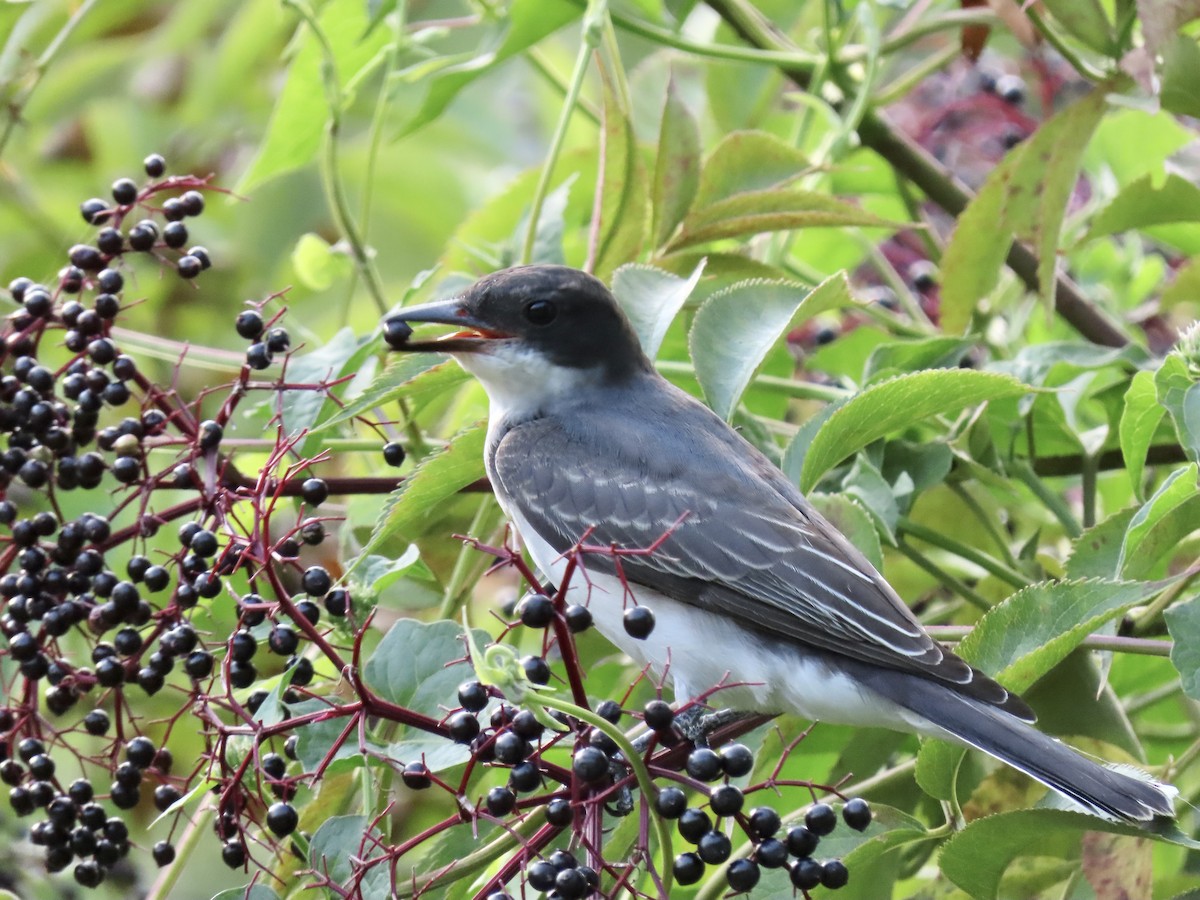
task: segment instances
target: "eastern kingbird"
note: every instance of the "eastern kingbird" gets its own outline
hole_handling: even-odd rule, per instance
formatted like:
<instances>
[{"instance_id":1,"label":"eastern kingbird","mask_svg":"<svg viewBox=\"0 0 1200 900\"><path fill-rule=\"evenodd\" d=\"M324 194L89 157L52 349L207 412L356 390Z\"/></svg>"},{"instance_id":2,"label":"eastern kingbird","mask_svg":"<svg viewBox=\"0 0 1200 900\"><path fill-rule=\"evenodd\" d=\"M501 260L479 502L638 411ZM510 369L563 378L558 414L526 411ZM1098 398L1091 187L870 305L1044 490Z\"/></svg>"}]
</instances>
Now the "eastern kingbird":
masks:
<instances>
[{"instance_id":1,"label":"eastern kingbird","mask_svg":"<svg viewBox=\"0 0 1200 900\"><path fill-rule=\"evenodd\" d=\"M670 531L656 553L620 558L631 600L610 557L588 555L587 578L572 578L573 602L588 603L599 631L637 662L667 674L681 703L728 684L716 694L722 706L770 713L791 712L816 721L891 728L949 740L985 751L1096 814L1135 823L1173 815L1174 788L1097 764L1030 726L1035 717L1024 701L932 640L893 589L860 552L814 509L785 475L714 412L658 375L614 297L598 279L568 267L541 265L507 269L482 278L459 297L404 309L386 320L385 335L396 350L447 352L482 382L491 402L484 464L497 498L543 573L559 585L572 547L584 537L602 547L645 548ZM623 628L623 612L631 601L651 608L657 624L646 640L632 639ZM410 322L451 324L460 330L439 340L410 341Z\"/></svg>"}]
</instances>

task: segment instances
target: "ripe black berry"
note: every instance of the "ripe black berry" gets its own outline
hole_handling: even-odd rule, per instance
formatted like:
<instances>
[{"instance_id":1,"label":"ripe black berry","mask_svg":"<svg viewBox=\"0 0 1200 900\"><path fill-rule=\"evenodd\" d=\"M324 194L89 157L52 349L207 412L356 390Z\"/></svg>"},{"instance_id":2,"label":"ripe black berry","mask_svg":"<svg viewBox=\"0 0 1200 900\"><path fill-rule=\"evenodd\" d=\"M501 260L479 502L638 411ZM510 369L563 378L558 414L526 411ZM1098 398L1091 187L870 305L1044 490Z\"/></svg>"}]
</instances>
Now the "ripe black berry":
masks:
<instances>
[{"instance_id":1,"label":"ripe black berry","mask_svg":"<svg viewBox=\"0 0 1200 900\"><path fill-rule=\"evenodd\" d=\"M268 637L268 645L271 651L279 655L288 656L294 654L299 645L299 638L296 632L288 625L280 624L273 628Z\"/></svg>"},{"instance_id":2,"label":"ripe black berry","mask_svg":"<svg viewBox=\"0 0 1200 900\"><path fill-rule=\"evenodd\" d=\"M546 805L544 812L547 823L559 827L570 825L574 817L573 809L570 801L564 798L555 798Z\"/></svg>"},{"instance_id":3,"label":"ripe black berry","mask_svg":"<svg viewBox=\"0 0 1200 900\"><path fill-rule=\"evenodd\" d=\"M712 781L720 777L722 770L722 760L715 752L708 748L697 748L689 754L685 767L689 775L702 781Z\"/></svg>"},{"instance_id":4,"label":"ripe black berry","mask_svg":"<svg viewBox=\"0 0 1200 900\"><path fill-rule=\"evenodd\" d=\"M695 884L702 878L705 870L705 864L695 852L688 852L679 855L673 863L672 872L675 881L682 886Z\"/></svg>"},{"instance_id":5,"label":"ripe black berry","mask_svg":"<svg viewBox=\"0 0 1200 900\"><path fill-rule=\"evenodd\" d=\"M805 826L814 834L818 836L824 836L829 834L835 829L837 822L836 814L830 805L823 803L813 804L805 816Z\"/></svg>"},{"instance_id":6,"label":"ripe black berry","mask_svg":"<svg viewBox=\"0 0 1200 900\"><path fill-rule=\"evenodd\" d=\"M555 893L564 900L576 900L583 897L588 890L587 880L583 874L579 872L577 868L571 867L558 872L555 881Z\"/></svg>"},{"instance_id":7,"label":"ripe black berry","mask_svg":"<svg viewBox=\"0 0 1200 900\"><path fill-rule=\"evenodd\" d=\"M327 483L322 478L309 478L304 481L301 486L301 495L306 504L313 506L321 505L328 497L329 492Z\"/></svg>"},{"instance_id":8,"label":"ripe black berry","mask_svg":"<svg viewBox=\"0 0 1200 900\"><path fill-rule=\"evenodd\" d=\"M148 176L155 178L162 176L166 169L166 164L164 158L160 154L152 153L144 158L143 163L144 170Z\"/></svg>"},{"instance_id":9,"label":"ripe black berry","mask_svg":"<svg viewBox=\"0 0 1200 900\"><path fill-rule=\"evenodd\" d=\"M407 343L413 332L412 328L408 323L398 319L387 319L383 325L383 336L386 343L393 349L402 349Z\"/></svg>"},{"instance_id":10,"label":"ripe black berry","mask_svg":"<svg viewBox=\"0 0 1200 900\"><path fill-rule=\"evenodd\" d=\"M549 665L543 657L531 655L527 655L520 660L522 666L528 679L535 684L548 684L551 675Z\"/></svg>"},{"instance_id":11,"label":"ripe black berry","mask_svg":"<svg viewBox=\"0 0 1200 900\"><path fill-rule=\"evenodd\" d=\"M185 214L189 216L197 216L201 214L204 208L204 197L200 192L193 190L189 190L179 197Z\"/></svg>"},{"instance_id":12,"label":"ripe black berry","mask_svg":"<svg viewBox=\"0 0 1200 900\"><path fill-rule=\"evenodd\" d=\"M206 247L198 246L190 247L186 254L200 261L202 269L206 270L212 266L210 255Z\"/></svg>"},{"instance_id":13,"label":"ripe black berry","mask_svg":"<svg viewBox=\"0 0 1200 900\"><path fill-rule=\"evenodd\" d=\"M157 865L161 867L167 866L174 861L176 854L175 848L169 841L161 840L156 843L152 850L152 857Z\"/></svg>"},{"instance_id":14,"label":"ripe black berry","mask_svg":"<svg viewBox=\"0 0 1200 900\"><path fill-rule=\"evenodd\" d=\"M385 461L389 466L398 467L405 461L406 456L406 452L403 446L397 442L389 442L383 446L383 456Z\"/></svg>"},{"instance_id":15,"label":"ripe black berry","mask_svg":"<svg viewBox=\"0 0 1200 900\"><path fill-rule=\"evenodd\" d=\"M166 784L160 784L155 788L154 795L154 805L159 812L164 812L180 799L182 795L180 791L172 785Z\"/></svg>"},{"instance_id":16,"label":"ripe black berry","mask_svg":"<svg viewBox=\"0 0 1200 900\"><path fill-rule=\"evenodd\" d=\"M513 790L525 793L539 789L542 785L541 774L536 765L530 761L525 761L514 766L510 772L509 785Z\"/></svg>"},{"instance_id":17,"label":"ripe black berry","mask_svg":"<svg viewBox=\"0 0 1200 900\"><path fill-rule=\"evenodd\" d=\"M752 752L744 745L735 743L723 747L720 753L722 769L729 777L739 777L749 774L753 767L754 761Z\"/></svg>"},{"instance_id":18,"label":"ripe black berry","mask_svg":"<svg viewBox=\"0 0 1200 900\"><path fill-rule=\"evenodd\" d=\"M623 713L620 704L610 699L602 700L596 707L595 711L600 717L613 724L617 724L621 718Z\"/></svg>"},{"instance_id":19,"label":"ripe black berry","mask_svg":"<svg viewBox=\"0 0 1200 900\"><path fill-rule=\"evenodd\" d=\"M328 571L323 566L312 566L305 570L302 577L302 587L307 594L314 597L323 597L330 591L333 581Z\"/></svg>"},{"instance_id":20,"label":"ripe black berry","mask_svg":"<svg viewBox=\"0 0 1200 900\"><path fill-rule=\"evenodd\" d=\"M683 790L674 786L669 786L661 789L655 799L655 808L659 815L666 819L677 819L687 810L687 797Z\"/></svg>"},{"instance_id":21,"label":"ripe black berry","mask_svg":"<svg viewBox=\"0 0 1200 900\"><path fill-rule=\"evenodd\" d=\"M130 229L127 236L127 240L131 249L142 252L151 250L158 237L158 229L152 220L143 220Z\"/></svg>"},{"instance_id":22,"label":"ripe black berry","mask_svg":"<svg viewBox=\"0 0 1200 900\"><path fill-rule=\"evenodd\" d=\"M458 689L458 698L460 706L465 710L472 713L480 712L488 703L488 691L477 679L461 683Z\"/></svg>"},{"instance_id":23,"label":"ripe black berry","mask_svg":"<svg viewBox=\"0 0 1200 900\"><path fill-rule=\"evenodd\" d=\"M112 185L112 194L113 198L118 204L125 205L131 204L136 200L138 192L136 183L132 180L128 178L124 178L116 180Z\"/></svg>"},{"instance_id":24,"label":"ripe black berry","mask_svg":"<svg viewBox=\"0 0 1200 900\"><path fill-rule=\"evenodd\" d=\"M727 784L715 788L710 795L710 806L715 814L719 816L732 816L740 812L744 804L744 796L741 790L733 785Z\"/></svg>"},{"instance_id":25,"label":"ripe black berry","mask_svg":"<svg viewBox=\"0 0 1200 900\"><path fill-rule=\"evenodd\" d=\"M573 633L580 633L590 628L593 623L593 617L591 611L585 606L578 604L571 604L564 610L564 617L569 630Z\"/></svg>"},{"instance_id":26,"label":"ripe black berry","mask_svg":"<svg viewBox=\"0 0 1200 900\"><path fill-rule=\"evenodd\" d=\"M192 256L188 255L184 255L179 258L176 263L177 272L181 278L188 279L192 279L199 275L203 268L199 260Z\"/></svg>"},{"instance_id":27,"label":"ripe black berry","mask_svg":"<svg viewBox=\"0 0 1200 900\"><path fill-rule=\"evenodd\" d=\"M108 219L110 205L107 201L97 198L92 198L81 203L80 210L83 220L89 224L98 225ZM13 297L19 302L19 298Z\"/></svg>"},{"instance_id":28,"label":"ripe black berry","mask_svg":"<svg viewBox=\"0 0 1200 900\"><path fill-rule=\"evenodd\" d=\"M147 768L153 763L156 752L156 747L150 739L143 736L134 737L126 746L125 755L127 760L139 769Z\"/></svg>"},{"instance_id":29,"label":"ripe black berry","mask_svg":"<svg viewBox=\"0 0 1200 900\"><path fill-rule=\"evenodd\" d=\"M84 717L83 722L85 728L90 734L98 736L103 735L107 732L110 726L110 721L107 713L99 709L95 709L90 712Z\"/></svg>"},{"instance_id":30,"label":"ripe black berry","mask_svg":"<svg viewBox=\"0 0 1200 900\"><path fill-rule=\"evenodd\" d=\"M178 249L188 242L189 234L186 225L182 222L177 221L167 222L162 231L163 242L169 247ZM189 255L186 255L182 258L191 259L195 259ZM195 265L200 265L198 260Z\"/></svg>"},{"instance_id":31,"label":"ripe black berry","mask_svg":"<svg viewBox=\"0 0 1200 900\"><path fill-rule=\"evenodd\" d=\"M458 743L468 744L479 734L480 726L475 716L464 711L452 715L447 721L447 725L451 738Z\"/></svg>"},{"instance_id":32,"label":"ripe black berry","mask_svg":"<svg viewBox=\"0 0 1200 900\"><path fill-rule=\"evenodd\" d=\"M710 818L703 810L696 808L689 808L680 816L677 827L681 836L690 843L696 843L706 834L712 831L712 822Z\"/></svg>"},{"instance_id":33,"label":"ripe black berry","mask_svg":"<svg viewBox=\"0 0 1200 900\"><path fill-rule=\"evenodd\" d=\"M266 823L270 831L278 837L286 837L294 831L298 824L298 814L293 806L278 801L267 810Z\"/></svg>"},{"instance_id":34,"label":"ripe black berry","mask_svg":"<svg viewBox=\"0 0 1200 900\"><path fill-rule=\"evenodd\" d=\"M720 864L729 858L732 848L730 839L723 831L711 830L700 837L697 843L697 853L704 862L711 864Z\"/></svg>"},{"instance_id":35,"label":"ripe black berry","mask_svg":"<svg viewBox=\"0 0 1200 900\"><path fill-rule=\"evenodd\" d=\"M229 868L234 869L241 868L245 863L246 855L244 846L236 838L225 843L222 848L222 860Z\"/></svg>"},{"instance_id":36,"label":"ripe black berry","mask_svg":"<svg viewBox=\"0 0 1200 900\"><path fill-rule=\"evenodd\" d=\"M793 885L802 890L809 890L821 884L823 869L821 864L809 858L801 858L794 863L790 871L790 879Z\"/></svg>"},{"instance_id":37,"label":"ripe black berry","mask_svg":"<svg viewBox=\"0 0 1200 900\"><path fill-rule=\"evenodd\" d=\"M623 617L623 627L627 634L636 639L644 639L650 635L654 628L655 618L651 610L643 606L635 606L626 610Z\"/></svg>"},{"instance_id":38,"label":"ripe black berry","mask_svg":"<svg viewBox=\"0 0 1200 900\"><path fill-rule=\"evenodd\" d=\"M757 885L761 875L759 867L754 861L747 859L739 859L732 862L728 868L726 874L727 881L731 889L738 892L748 891Z\"/></svg>"},{"instance_id":39,"label":"ripe black berry","mask_svg":"<svg viewBox=\"0 0 1200 900\"><path fill-rule=\"evenodd\" d=\"M326 609L330 615L337 617L341 617L346 615L350 607L350 597L348 592L344 589L339 588L331 591L325 596L324 601Z\"/></svg>"},{"instance_id":40,"label":"ripe black berry","mask_svg":"<svg viewBox=\"0 0 1200 900\"><path fill-rule=\"evenodd\" d=\"M522 598L517 605L516 612L522 623L528 627L541 629L550 625L554 616L554 604L550 598L541 594L531 593Z\"/></svg>"},{"instance_id":41,"label":"ripe black berry","mask_svg":"<svg viewBox=\"0 0 1200 900\"><path fill-rule=\"evenodd\" d=\"M796 826L789 829L786 836L786 843L789 853L798 858L809 857L816 849L819 843L819 837L806 827L802 826Z\"/></svg>"},{"instance_id":42,"label":"ripe black berry","mask_svg":"<svg viewBox=\"0 0 1200 900\"><path fill-rule=\"evenodd\" d=\"M786 865L788 857L788 848L784 842L774 838L767 838L759 843L755 851L755 858L762 867L769 868L779 868Z\"/></svg>"},{"instance_id":43,"label":"ripe black berry","mask_svg":"<svg viewBox=\"0 0 1200 900\"><path fill-rule=\"evenodd\" d=\"M751 810L748 816L748 823L753 835L759 838L769 838L774 836L781 827L781 820L779 814L774 808L767 806L760 806Z\"/></svg>"},{"instance_id":44,"label":"ripe black berry","mask_svg":"<svg viewBox=\"0 0 1200 900\"><path fill-rule=\"evenodd\" d=\"M249 340L256 340L263 334L264 324L261 314L254 310L245 310L237 316L235 323L235 329L242 338Z\"/></svg>"},{"instance_id":45,"label":"ripe black berry","mask_svg":"<svg viewBox=\"0 0 1200 900\"><path fill-rule=\"evenodd\" d=\"M863 831L869 826L872 816L870 808L866 801L860 798L854 798L847 801L842 810L842 818L848 826L858 831Z\"/></svg>"},{"instance_id":46,"label":"ripe black berry","mask_svg":"<svg viewBox=\"0 0 1200 900\"><path fill-rule=\"evenodd\" d=\"M411 789L420 790L430 787L432 783L429 770L425 764L420 762L410 762L404 766L401 777L405 785Z\"/></svg>"},{"instance_id":47,"label":"ripe black berry","mask_svg":"<svg viewBox=\"0 0 1200 900\"><path fill-rule=\"evenodd\" d=\"M195 680L206 678L212 673L214 665L214 658L210 652L203 650L196 650L188 655L184 663L184 670L189 677Z\"/></svg>"},{"instance_id":48,"label":"ripe black berry","mask_svg":"<svg viewBox=\"0 0 1200 900\"><path fill-rule=\"evenodd\" d=\"M515 808L517 799L515 793L508 788L497 786L489 790L485 802L489 814L499 817L506 815Z\"/></svg>"},{"instance_id":49,"label":"ripe black berry","mask_svg":"<svg viewBox=\"0 0 1200 900\"><path fill-rule=\"evenodd\" d=\"M120 253L124 248L124 237L119 230L110 227L102 230L97 234L97 246L102 252L111 256Z\"/></svg>"},{"instance_id":50,"label":"ripe black berry","mask_svg":"<svg viewBox=\"0 0 1200 900\"><path fill-rule=\"evenodd\" d=\"M586 746L575 752L572 762L572 769L575 775L585 782L598 782L607 776L609 771L609 761L607 755L598 748L591 746Z\"/></svg>"},{"instance_id":51,"label":"ripe black berry","mask_svg":"<svg viewBox=\"0 0 1200 900\"><path fill-rule=\"evenodd\" d=\"M99 863L93 860L84 860L76 865L73 871L74 878L79 885L86 887L97 887L103 882L105 870Z\"/></svg>"},{"instance_id":52,"label":"ripe black berry","mask_svg":"<svg viewBox=\"0 0 1200 900\"><path fill-rule=\"evenodd\" d=\"M838 889L845 886L849 879L849 873L847 868L840 860L834 859L825 861L822 867L821 878L821 885L829 889Z\"/></svg>"},{"instance_id":53,"label":"ripe black berry","mask_svg":"<svg viewBox=\"0 0 1200 900\"><path fill-rule=\"evenodd\" d=\"M674 712L669 704L664 701L656 699L647 702L643 710L644 720L647 726L657 732L669 732L674 722Z\"/></svg>"},{"instance_id":54,"label":"ripe black berry","mask_svg":"<svg viewBox=\"0 0 1200 900\"><path fill-rule=\"evenodd\" d=\"M529 886L540 891L547 891L553 887L558 874L558 869L548 861L540 860L531 864L526 871L526 879Z\"/></svg>"},{"instance_id":55,"label":"ripe black berry","mask_svg":"<svg viewBox=\"0 0 1200 900\"><path fill-rule=\"evenodd\" d=\"M273 353L281 353L287 350L290 346L290 334L283 328L278 327L272 329L266 334L265 341L269 350Z\"/></svg>"}]
</instances>

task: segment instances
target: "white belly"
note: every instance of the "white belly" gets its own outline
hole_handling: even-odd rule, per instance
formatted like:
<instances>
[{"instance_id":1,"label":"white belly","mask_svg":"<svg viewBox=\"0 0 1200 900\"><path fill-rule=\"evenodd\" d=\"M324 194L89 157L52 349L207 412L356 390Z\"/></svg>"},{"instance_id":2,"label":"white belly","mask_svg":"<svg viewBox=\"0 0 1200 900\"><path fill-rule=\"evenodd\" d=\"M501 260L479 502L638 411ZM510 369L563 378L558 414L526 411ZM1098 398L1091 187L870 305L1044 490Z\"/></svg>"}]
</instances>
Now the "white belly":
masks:
<instances>
[{"instance_id":1,"label":"white belly","mask_svg":"<svg viewBox=\"0 0 1200 900\"><path fill-rule=\"evenodd\" d=\"M634 592L637 604L648 607L655 616L655 628L644 641L629 636L623 628L623 612L631 605L618 578L590 570L585 578L577 571L569 584L568 601L588 606L598 631L636 662L672 683L677 704L702 697L710 707L774 713L789 712L816 721L929 732L930 724L880 701L873 693L859 688L848 677L834 672L819 661L805 656L802 650L781 645L766 645L758 636L723 617L671 599L639 585ZM521 534L537 567L556 587L561 583L568 562L535 533L516 509L505 509Z\"/></svg>"}]
</instances>

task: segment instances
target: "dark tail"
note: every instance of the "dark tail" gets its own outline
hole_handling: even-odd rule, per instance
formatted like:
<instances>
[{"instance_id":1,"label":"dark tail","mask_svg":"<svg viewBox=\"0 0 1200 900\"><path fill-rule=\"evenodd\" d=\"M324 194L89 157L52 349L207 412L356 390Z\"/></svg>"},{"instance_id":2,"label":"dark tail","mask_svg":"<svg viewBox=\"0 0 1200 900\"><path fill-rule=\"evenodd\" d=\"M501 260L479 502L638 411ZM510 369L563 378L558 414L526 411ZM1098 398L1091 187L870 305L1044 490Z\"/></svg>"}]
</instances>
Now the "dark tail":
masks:
<instances>
[{"instance_id":1,"label":"dark tail","mask_svg":"<svg viewBox=\"0 0 1200 900\"><path fill-rule=\"evenodd\" d=\"M1157 782L1132 767L1124 767L1134 775L1094 762L1001 709L958 694L950 687L923 679L890 673L874 680L874 689L933 723L963 743L984 752L1022 772L1098 816L1133 823L1147 823L1158 817L1175 818L1173 801L1178 792L1175 787Z\"/></svg>"}]
</instances>

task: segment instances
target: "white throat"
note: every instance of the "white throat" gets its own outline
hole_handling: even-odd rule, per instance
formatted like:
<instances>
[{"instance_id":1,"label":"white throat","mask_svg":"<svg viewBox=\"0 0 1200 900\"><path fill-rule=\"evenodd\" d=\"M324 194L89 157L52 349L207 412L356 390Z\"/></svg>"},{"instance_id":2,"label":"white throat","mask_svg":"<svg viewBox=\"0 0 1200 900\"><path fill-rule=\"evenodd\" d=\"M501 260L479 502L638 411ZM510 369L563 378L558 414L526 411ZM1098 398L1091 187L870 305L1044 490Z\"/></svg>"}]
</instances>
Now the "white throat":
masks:
<instances>
[{"instance_id":1,"label":"white throat","mask_svg":"<svg viewBox=\"0 0 1200 900\"><path fill-rule=\"evenodd\" d=\"M533 417L549 406L568 404L578 398L585 385L594 382L596 374L593 369L564 367L550 362L544 355L524 347L516 341L498 342L482 352L454 354L459 363L480 381L490 399L489 438L501 426Z\"/></svg>"}]
</instances>

